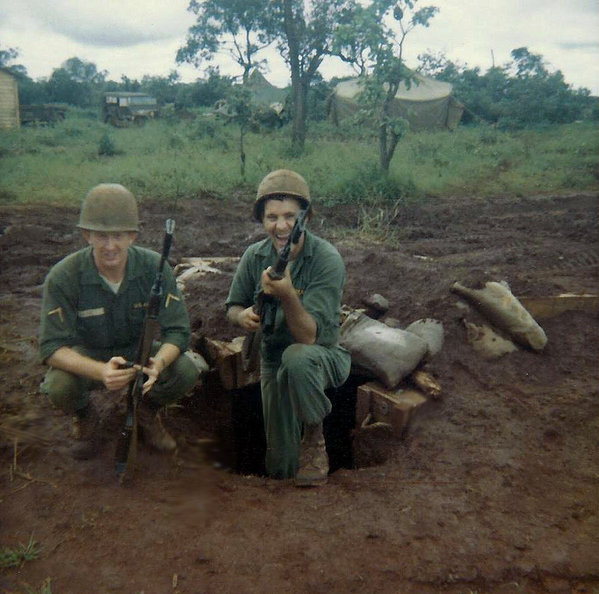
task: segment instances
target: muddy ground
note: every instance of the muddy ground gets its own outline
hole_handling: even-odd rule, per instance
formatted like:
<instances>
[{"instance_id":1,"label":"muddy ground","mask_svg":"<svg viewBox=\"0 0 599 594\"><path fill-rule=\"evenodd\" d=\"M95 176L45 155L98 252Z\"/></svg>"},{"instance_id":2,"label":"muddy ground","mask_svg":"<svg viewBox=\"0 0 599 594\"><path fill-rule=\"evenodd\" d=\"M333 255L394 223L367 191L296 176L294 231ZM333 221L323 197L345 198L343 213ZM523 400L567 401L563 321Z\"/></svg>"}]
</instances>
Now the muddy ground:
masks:
<instances>
[{"instance_id":1,"label":"muddy ground","mask_svg":"<svg viewBox=\"0 0 599 594\"><path fill-rule=\"evenodd\" d=\"M129 594L372 593L383 594L599 592L599 404L597 311L571 311L539 320L549 339L542 354L521 349L491 361L479 356L467 342L463 319L476 320L476 314L463 309L449 289L454 281L506 280L518 297L598 292L598 196L574 195L484 199L465 197L432 201L407 209L388 226L397 243L391 245L358 235L359 208L321 208L311 228L337 245L348 267L345 304L359 308L367 295L378 292L390 301L389 315L404 325L427 316L444 322L445 347L428 365L443 386L443 394L416 420L402 440L384 431L351 431L352 385L336 399L334 422L327 428L334 470L326 487L298 491L290 481L270 481L260 474L261 432L257 391L224 392L211 372L180 408L170 409L167 422L181 443L175 458L140 449L138 469L130 486L118 485L113 472L113 442L121 421L122 401L101 391L92 395L104 412L105 451L99 459L83 462L70 459L70 419L49 407L37 390L44 371L35 356L42 283L49 266L84 244L75 228L75 208L0 206L0 326L0 424L45 437L50 445L35 445L0 434L0 548L39 542L39 558L0 572L0 592L38 591L49 577L53 594ZM150 203L141 205L145 226L138 243L159 249L166 216L177 220L171 264L190 256L238 256L261 232L249 217L249 199L240 197L227 203L206 198L180 203L176 209ZM224 319L222 306L235 265L223 265L223 275L209 275L188 290L195 346L207 337L229 340L240 333Z\"/></svg>"}]
</instances>

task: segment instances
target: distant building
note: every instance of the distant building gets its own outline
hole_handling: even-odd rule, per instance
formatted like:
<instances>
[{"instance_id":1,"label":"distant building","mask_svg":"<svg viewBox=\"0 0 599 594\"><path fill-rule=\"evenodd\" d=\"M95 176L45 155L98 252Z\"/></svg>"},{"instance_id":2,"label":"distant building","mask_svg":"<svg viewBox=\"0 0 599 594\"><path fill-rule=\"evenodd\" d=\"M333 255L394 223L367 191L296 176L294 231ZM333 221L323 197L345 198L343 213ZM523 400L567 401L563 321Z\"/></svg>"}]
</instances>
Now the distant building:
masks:
<instances>
[{"instance_id":1,"label":"distant building","mask_svg":"<svg viewBox=\"0 0 599 594\"><path fill-rule=\"evenodd\" d=\"M6 129L19 128L20 124L18 86L16 78L10 71L4 68L0 68L0 129Z\"/></svg>"}]
</instances>

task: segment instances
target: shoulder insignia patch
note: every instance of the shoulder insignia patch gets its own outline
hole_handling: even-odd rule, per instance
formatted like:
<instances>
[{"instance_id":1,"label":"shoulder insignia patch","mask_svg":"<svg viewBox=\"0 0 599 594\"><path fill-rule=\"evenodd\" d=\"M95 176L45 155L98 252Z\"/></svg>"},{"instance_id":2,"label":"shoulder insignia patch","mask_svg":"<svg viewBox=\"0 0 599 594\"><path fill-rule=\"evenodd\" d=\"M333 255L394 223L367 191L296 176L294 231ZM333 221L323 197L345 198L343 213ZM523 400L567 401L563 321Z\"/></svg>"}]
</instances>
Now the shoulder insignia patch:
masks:
<instances>
[{"instance_id":1,"label":"shoulder insignia patch","mask_svg":"<svg viewBox=\"0 0 599 594\"><path fill-rule=\"evenodd\" d=\"M177 296L171 293L168 293L165 304L165 308L168 308L171 300L177 301L178 302L182 300Z\"/></svg>"},{"instance_id":2,"label":"shoulder insignia patch","mask_svg":"<svg viewBox=\"0 0 599 594\"><path fill-rule=\"evenodd\" d=\"M59 317L62 323L63 322L64 324L64 318L62 310L62 307L59 307L52 310L48 311L47 315L49 316L53 315L58 314Z\"/></svg>"}]
</instances>

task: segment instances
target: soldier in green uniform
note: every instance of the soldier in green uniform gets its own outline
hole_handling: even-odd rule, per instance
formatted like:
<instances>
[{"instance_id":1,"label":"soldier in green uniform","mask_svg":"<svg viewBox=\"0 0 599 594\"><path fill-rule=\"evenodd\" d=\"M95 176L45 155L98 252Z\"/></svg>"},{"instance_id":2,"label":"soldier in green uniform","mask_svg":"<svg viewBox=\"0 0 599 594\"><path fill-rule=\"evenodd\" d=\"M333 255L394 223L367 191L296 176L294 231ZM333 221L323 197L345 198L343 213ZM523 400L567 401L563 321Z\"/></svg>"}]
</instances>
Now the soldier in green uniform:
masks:
<instances>
[{"instance_id":1,"label":"soldier in green uniform","mask_svg":"<svg viewBox=\"0 0 599 594\"><path fill-rule=\"evenodd\" d=\"M260 290L278 300L274 331L262 338L260 353L262 402L267 445L266 468L269 475L275 478L294 478L297 486L316 486L326 482L329 468L323 432L323 420L331 411L331 403L324 392L327 388L341 386L350 374L350 354L338 345L342 292L345 281L345 268L341 256L331 244L306 230L291 251L290 263L282 280L273 280L267 272L287 242L299 212L310 204L310 193L306 181L297 173L284 169L271 172L261 181L253 211L255 219L261 223L269 237L250 246L243 255L235 274L226 303L228 319L248 331L257 331L261 320L252 307Z\"/></svg>"},{"instance_id":2,"label":"soldier in green uniform","mask_svg":"<svg viewBox=\"0 0 599 594\"><path fill-rule=\"evenodd\" d=\"M87 459L97 455L101 442L98 432L98 413L89 398L91 390L102 386L113 392L123 391L134 378L135 369L124 365L134 360L143 324L148 297L157 272L160 257L158 253L133 245L138 235L139 224L137 203L132 193L119 184L99 184L88 193L81 207L79 227L89 246L64 258L49 271L44 283L39 346L40 360L49 366L41 389L53 405L74 416L74 433L80 442L73 448L73 456L79 459ZM162 341L154 344L153 355L144 371L148 378L144 385L144 396L139 418L146 441L160 450L174 450L176 443L163 426L158 411L161 406L176 401L195 386L199 372L191 358L185 355L190 339L190 325L182 294L177 287L171 268L166 263L164 268L163 299L159 314Z\"/></svg>"}]
</instances>

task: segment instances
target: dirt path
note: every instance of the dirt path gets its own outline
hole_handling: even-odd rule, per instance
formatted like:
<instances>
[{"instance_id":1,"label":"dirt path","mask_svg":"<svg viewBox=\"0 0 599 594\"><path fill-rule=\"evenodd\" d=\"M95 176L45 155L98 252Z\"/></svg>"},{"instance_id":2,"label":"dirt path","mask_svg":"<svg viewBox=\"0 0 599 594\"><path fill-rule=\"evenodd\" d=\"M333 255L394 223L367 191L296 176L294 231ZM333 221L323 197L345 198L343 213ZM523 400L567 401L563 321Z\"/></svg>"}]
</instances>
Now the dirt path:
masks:
<instances>
[{"instance_id":1,"label":"dirt path","mask_svg":"<svg viewBox=\"0 0 599 594\"><path fill-rule=\"evenodd\" d=\"M462 318L477 321L448 289L456 279L466 285L485 280L505 280L519 297L548 296L569 292L598 294L598 196L577 196L442 200L405 212L388 227L398 241L394 248L357 235L358 209L322 208L311 227L339 247L349 271L344 303L359 308L367 294L381 293L391 304L388 314L403 326L428 316L444 322L446 344L429 366L443 385L443 396L420 417L402 441L384 432L356 433L352 451L345 452L325 488L299 491L292 484L227 470L227 440L236 429L259 426L256 393L225 395L212 385L172 412L168 421L181 440L181 453L173 459L142 450L134 483L126 487L115 484L110 441L101 459L80 463L69 458L69 420L46 404L37 391L44 371L35 358L42 281L50 265L83 244L74 227L77 214L72 208L0 206L0 386L0 424L43 435L52 446L26 445L0 435L0 547L14 547L32 538L41 544L39 559L0 573L0 593L25 592L25 583L38 591L43 580L51 577L53 594L109 593L129 594L372 593L385 594L599 592L599 554L597 504L599 493L599 392L597 311L573 311L539 320L550 341L542 354L520 350L493 360L482 359L467 342ZM146 225L138 243L158 249L166 216L178 220L171 262L190 256L238 256L261 232L248 216L248 203L242 199L226 203L197 199L172 212L157 204L145 204L141 213ZM235 264L224 264L221 275L211 275L187 288L196 345L205 336L229 340L240 333L224 321L222 306ZM104 434L111 441L118 427L114 407L106 394L94 394L105 410ZM203 417L207 409L222 415L224 427L211 435ZM212 446L196 442L201 437L214 437Z\"/></svg>"}]
</instances>

